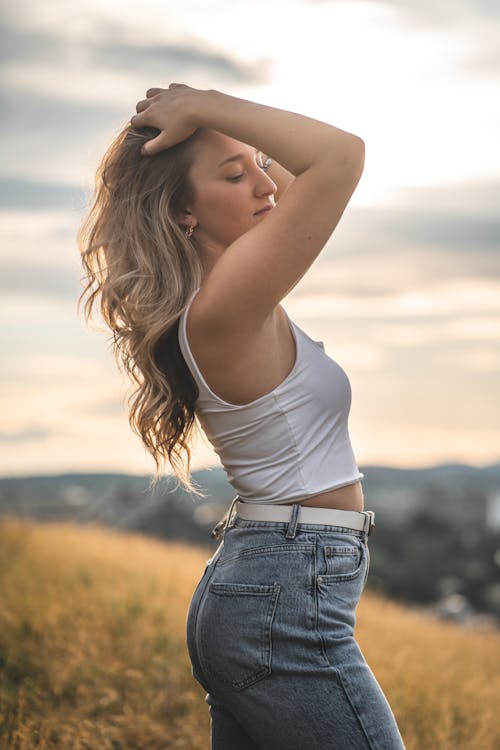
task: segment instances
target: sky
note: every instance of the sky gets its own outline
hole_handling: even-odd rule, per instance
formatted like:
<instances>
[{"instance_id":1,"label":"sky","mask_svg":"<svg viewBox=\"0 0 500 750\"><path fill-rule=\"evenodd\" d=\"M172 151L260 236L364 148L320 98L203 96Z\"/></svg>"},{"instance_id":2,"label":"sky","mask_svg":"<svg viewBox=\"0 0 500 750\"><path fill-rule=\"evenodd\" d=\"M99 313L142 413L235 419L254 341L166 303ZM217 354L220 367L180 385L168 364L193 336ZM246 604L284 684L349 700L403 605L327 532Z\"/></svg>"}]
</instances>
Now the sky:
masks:
<instances>
[{"instance_id":1,"label":"sky","mask_svg":"<svg viewBox=\"0 0 500 750\"><path fill-rule=\"evenodd\" d=\"M0 475L77 471L121 471L150 474L155 464L129 426L126 405L128 383L115 365L108 334L86 325L76 308L82 273L75 234L88 206L95 169L108 144L130 118L149 87L177 82L203 89L210 88L319 119L362 136L366 147L366 169L343 217L323 251L283 304L291 318L313 338L325 341L325 351L347 371L353 392L348 430L358 465L422 467L449 461L479 466L500 461L500 4L494 0L287 1L186 0L181 4L167 0L71 0L9 1L0 2L1 119L0 188ZM192 469L220 465L206 438L194 444Z\"/></svg>"}]
</instances>

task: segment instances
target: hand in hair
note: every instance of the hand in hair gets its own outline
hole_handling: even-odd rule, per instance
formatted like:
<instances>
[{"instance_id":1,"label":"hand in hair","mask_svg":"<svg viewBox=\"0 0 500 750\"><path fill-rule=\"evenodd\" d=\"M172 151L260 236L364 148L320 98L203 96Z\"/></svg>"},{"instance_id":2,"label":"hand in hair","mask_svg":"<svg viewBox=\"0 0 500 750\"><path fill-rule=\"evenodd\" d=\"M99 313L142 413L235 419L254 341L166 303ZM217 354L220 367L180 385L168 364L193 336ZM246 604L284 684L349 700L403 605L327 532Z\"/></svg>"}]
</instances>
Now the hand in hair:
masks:
<instances>
[{"instance_id":1,"label":"hand in hair","mask_svg":"<svg viewBox=\"0 0 500 750\"><path fill-rule=\"evenodd\" d=\"M135 130L147 127L154 127L160 130L159 134L145 143L140 152L144 155L151 155L175 145L189 137L198 127L193 118L193 102L196 97L203 93L201 90L195 89L183 84L171 83L168 89L152 88L146 92L146 99L139 101L136 106L136 114L131 118L130 123Z\"/></svg>"}]
</instances>

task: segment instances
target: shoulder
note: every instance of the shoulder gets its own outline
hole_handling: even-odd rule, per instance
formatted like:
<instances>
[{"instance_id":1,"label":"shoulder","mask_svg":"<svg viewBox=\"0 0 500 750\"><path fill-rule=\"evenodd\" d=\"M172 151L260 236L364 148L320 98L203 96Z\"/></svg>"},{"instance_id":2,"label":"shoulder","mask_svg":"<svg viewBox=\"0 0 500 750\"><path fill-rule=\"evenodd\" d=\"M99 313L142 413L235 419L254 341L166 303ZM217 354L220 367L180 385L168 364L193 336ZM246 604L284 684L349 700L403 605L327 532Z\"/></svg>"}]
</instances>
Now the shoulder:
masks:
<instances>
[{"instance_id":1,"label":"shoulder","mask_svg":"<svg viewBox=\"0 0 500 750\"><path fill-rule=\"evenodd\" d=\"M277 305L267 317L258 325L248 318L243 317L239 320L229 317L221 319L212 315L202 295L196 294L192 299L184 314L184 323L186 332L190 342L201 351L224 354L229 345L234 353L242 353L265 341L272 343L287 324L286 314L281 305Z\"/></svg>"}]
</instances>

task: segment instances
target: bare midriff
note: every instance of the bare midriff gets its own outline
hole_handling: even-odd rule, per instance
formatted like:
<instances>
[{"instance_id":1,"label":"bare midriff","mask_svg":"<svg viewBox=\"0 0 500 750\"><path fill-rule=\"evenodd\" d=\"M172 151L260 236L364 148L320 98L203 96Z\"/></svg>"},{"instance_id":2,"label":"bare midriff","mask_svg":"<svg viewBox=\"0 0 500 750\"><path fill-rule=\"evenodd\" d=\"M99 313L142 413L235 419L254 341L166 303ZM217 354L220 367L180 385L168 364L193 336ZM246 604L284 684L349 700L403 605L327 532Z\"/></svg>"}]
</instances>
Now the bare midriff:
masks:
<instances>
[{"instance_id":1,"label":"bare midriff","mask_svg":"<svg viewBox=\"0 0 500 750\"><path fill-rule=\"evenodd\" d=\"M309 507L319 507L332 508L341 510L364 511L364 499L362 485L361 481L359 480L354 483L321 493L313 495L305 499L300 500L298 504ZM283 505L289 505L296 504L292 501L289 503L283 503Z\"/></svg>"}]
</instances>

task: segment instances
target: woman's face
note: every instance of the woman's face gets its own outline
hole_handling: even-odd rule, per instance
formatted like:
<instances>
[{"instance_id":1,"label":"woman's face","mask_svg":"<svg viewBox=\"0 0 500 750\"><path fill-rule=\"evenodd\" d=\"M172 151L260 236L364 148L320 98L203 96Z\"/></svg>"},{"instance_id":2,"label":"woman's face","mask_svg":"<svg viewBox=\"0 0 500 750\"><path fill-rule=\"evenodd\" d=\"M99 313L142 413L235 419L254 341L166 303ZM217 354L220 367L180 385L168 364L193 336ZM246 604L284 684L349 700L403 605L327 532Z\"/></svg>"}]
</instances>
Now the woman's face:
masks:
<instances>
[{"instance_id":1,"label":"woman's face","mask_svg":"<svg viewBox=\"0 0 500 750\"><path fill-rule=\"evenodd\" d=\"M265 220L269 213L255 214L266 205L275 206L274 197L277 187L262 167L264 156L253 147L232 138L212 129L202 129L194 146L195 159L188 175L195 190L194 202L188 208L190 212L181 217L182 221L195 227L193 238L196 242L196 246L213 254L220 254L235 240L258 223Z\"/></svg>"}]
</instances>

